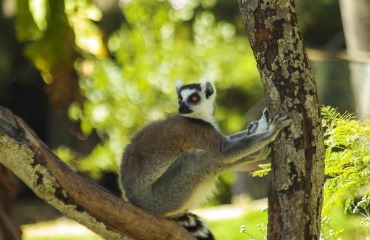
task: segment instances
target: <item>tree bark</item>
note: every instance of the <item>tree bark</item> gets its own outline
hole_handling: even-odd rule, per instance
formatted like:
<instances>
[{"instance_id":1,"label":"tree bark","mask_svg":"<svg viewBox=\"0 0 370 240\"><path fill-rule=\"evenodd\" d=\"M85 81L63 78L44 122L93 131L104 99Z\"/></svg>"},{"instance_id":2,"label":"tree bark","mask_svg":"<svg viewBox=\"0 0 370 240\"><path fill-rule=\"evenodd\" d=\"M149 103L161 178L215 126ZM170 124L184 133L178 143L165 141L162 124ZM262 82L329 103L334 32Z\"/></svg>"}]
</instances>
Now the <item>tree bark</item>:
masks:
<instances>
[{"instance_id":1,"label":"tree bark","mask_svg":"<svg viewBox=\"0 0 370 240\"><path fill-rule=\"evenodd\" d=\"M51 152L37 137L22 120L15 116L7 109L0 107L0 162L15 174L41 198L64 214L89 228L106 239L135 239L139 240L156 239L160 240L165 239L193 239L191 235L183 228L175 222L161 217L152 215L110 194L90 181L80 176L74 172Z\"/></svg>"},{"instance_id":2,"label":"tree bark","mask_svg":"<svg viewBox=\"0 0 370 240\"><path fill-rule=\"evenodd\" d=\"M18 188L16 183L16 179L12 173L6 168L0 164L0 240L21 240L21 233L19 225L15 220L13 214L13 208L12 204L15 199L17 192Z\"/></svg>"},{"instance_id":3,"label":"tree bark","mask_svg":"<svg viewBox=\"0 0 370 240\"><path fill-rule=\"evenodd\" d=\"M288 113L294 122L292 126L282 132L273 145L272 160L272 178L269 189L269 196L268 239L319 239L320 234L321 212L323 197L324 171L324 156L325 152L316 87L303 43L302 37L297 25L294 0L238 0L244 25L251 45L264 86L267 107L274 113Z\"/></svg>"}]
</instances>

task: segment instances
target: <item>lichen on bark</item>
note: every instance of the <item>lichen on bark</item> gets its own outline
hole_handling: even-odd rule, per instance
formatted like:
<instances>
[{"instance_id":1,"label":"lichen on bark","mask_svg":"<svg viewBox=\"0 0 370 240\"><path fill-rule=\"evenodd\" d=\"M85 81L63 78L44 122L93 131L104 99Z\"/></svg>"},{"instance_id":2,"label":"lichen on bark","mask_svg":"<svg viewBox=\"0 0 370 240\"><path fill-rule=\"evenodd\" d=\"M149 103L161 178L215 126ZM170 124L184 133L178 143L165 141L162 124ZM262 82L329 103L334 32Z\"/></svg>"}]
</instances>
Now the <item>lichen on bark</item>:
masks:
<instances>
[{"instance_id":1,"label":"lichen on bark","mask_svg":"<svg viewBox=\"0 0 370 240\"><path fill-rule=\"evenodd\" d=\"M2 164L15 174L41 198L60 211L60 212L94 231L106 239L151 239L155 240L166 239L193 239L192 235L174 221L150 214L112 195L108 192L91 181L79 175L72 170L49 150L47 147L20 118L13 115L8 109L0 107L0 164Z\"/></svg>"},{"instance_id":2,"label":"lichen on bark","mask_svg":"<svg viewBox=\"0 0 370 240\"><path fill-rule=\"evenodd\" d=\"M243 21L257 64L265 90L266 105L273 113L286 112L293 119L293 123L289 130L285 130L275 142L272 160L272 180L269 191L269 216L268 239L318 239L320 230L320 218L322 199L322 191L324 180L324 146L316 87L298 26L293 0L253 0L245 1L239 0L239 4Z\"/></svg>"}]
</instances>

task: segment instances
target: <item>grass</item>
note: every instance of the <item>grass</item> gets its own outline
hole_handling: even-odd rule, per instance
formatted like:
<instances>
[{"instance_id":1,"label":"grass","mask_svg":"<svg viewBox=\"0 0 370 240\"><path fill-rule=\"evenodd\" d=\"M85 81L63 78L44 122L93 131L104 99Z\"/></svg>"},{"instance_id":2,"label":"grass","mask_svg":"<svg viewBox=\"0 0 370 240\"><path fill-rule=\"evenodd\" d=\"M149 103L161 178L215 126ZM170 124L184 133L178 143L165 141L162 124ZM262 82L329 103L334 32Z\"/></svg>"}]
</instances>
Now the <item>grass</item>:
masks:
<instances>
[{"instance_id":1,"label":"grass","mask_svg":"<svg viewBox=\"0 0 370 240\"><path fill-rule=\"evenodd\" d=\"M235 240L243 240L252 239L252 237L257 240L260 239L264 239L266 232L262 230L262 225L267 226L267 213L260 211L253 211L247 213L239 218L226 220L216 221L209 221L208 224L209 227L217 239L221 239L228 240L226 239ZM245 226L245 232L243 233L240 232L241 226ZM248 233L249 235L245 234Z\"/></svg>"},{"instance_id":2,"label":"grass","mask_svg":"<svg viewBox=\"0 0 370 240\"><path fill-rule=\"evenodd\" d=\"M350 240L354 239L363 240L370 238L370 232L368 228L361 224L361 220L363 217L359 215L355 215L345 214L343 210L338 207L334 207L329 213L328 216L330 219L329 223L324 225L322 228L322 232L326 240L327 239L337 239ZM330 232L334 233L339 231L342 232L337 236L330 236Z\"/></svg>"},{"instance_id":3,"label":"grass","mask_svg":"<svg viewBox=\"0 0 370 240\"><path fill-rule=\"evenodd\" d=\"M263 240L267 230L263 231L263 224L267 227L267 213L260 210L253 210L245 213L244 215L229 219L215 220L207 220L208 226L218 240L247 240L252 239L259 240ZM64 218L54 221L23 226L23 239L27 240L101 240L101 238L84 227L71 220ZM330 221L322 228L324 239L336 240L337 239L347 240L354 239L366 239L370 234L370 230L361 224L361 216L346 215L340 208L334 208L329 214ZM240 233L240 229L243 224L245 227L245 233ZM339 232L339 236L335 234ZM221 214L224 215L225 211Z\"/></svg>"},{"instance_id":4,"label":"grass","mask_svg":"<svg viewBox=\"0 0 370 240\"><path fill-rule=\"evenodd\" d=\"M262 226L267 227L267 213L260 211L250 211L240 218L218 221L208 221L208 226L215 235L216 239L227 240L247 240L252 239L259 240L263 240L267 230L261 231ZM365 227L361 222L362 217L358 215L346 215L340 208L335 208L328 214L329 222L322 227L323 239L334 240L340 239L345 240L350 240L357 239L355 240L367 239L370 235L370 227ZM240 228L244 224L246 233L240 233Z\"/></svg>"}]
</instances>

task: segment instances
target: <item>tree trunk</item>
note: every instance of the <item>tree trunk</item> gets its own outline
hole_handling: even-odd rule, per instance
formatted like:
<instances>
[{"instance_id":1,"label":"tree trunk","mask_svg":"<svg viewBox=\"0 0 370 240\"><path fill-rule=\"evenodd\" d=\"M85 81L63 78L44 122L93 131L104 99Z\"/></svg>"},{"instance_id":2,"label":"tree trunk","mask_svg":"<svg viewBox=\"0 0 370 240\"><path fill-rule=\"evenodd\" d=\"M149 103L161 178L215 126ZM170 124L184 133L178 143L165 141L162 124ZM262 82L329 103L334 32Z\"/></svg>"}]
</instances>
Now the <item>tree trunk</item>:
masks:
<instances>
[{"instance_id":1,"label":"tree trunk","mask_svg":"<svg viewBox=\"0 0 370 240\"><path fill-rule=\"evenodd\" d=\"M348 56L350 60L351 78L352 87L354 91L356 110L356 114L359 119L365 120L370 118L370 108L369 104L370 100L370 25L370 0L339 0L346 42Z\"/></svg>"},{"instance_id":2,"label":"tree trunk","mask_svg":"<svg viewBox=\"0 0 370 240\"><path fill-rule=\"evenodd\" d=\"M13 216L12 209L12 203L15 199L17 191L16 179L12 173L6 168L0 164L0 240L21 240L21 233L20 228L18 224L15 220Z\"/></svg>"},{"instance_id":3,"label":"tree trunk","mask_svg":"<svg viewBox=\"0 0 370 240\"><path fill-rule=\"evenodd\" d=\"M324 156L325 152L316 87L303 43L301 34L297 25L297 19L293 0L239 0L239 4L243 21L257 64L265 89L266 104L273 113L288 113L295 123L289 128L284 130L273 145L272 160L272 178L269 190L269 208L268 239L319 239L320 234L321 212L323 198L324 170Z\"/></svg>"},{"instance_id":4,"label":"tree trunk","mask_svg":"<svg viewBox=\"0 0 370 240\"><path fill-rule=\"evenodd\" d=\"M151 240L174 239L194 239L187 231L174 221L157 216L152 215L110 194L105 190L97 186L92 182L80 176L74 172L51 152L37 137L22 120L15 116L7 109L0 107L0 162L15 174L41 198L67 216L92 230L106 239L112 240L119 239Z\"/></svg>"}]
</instances>

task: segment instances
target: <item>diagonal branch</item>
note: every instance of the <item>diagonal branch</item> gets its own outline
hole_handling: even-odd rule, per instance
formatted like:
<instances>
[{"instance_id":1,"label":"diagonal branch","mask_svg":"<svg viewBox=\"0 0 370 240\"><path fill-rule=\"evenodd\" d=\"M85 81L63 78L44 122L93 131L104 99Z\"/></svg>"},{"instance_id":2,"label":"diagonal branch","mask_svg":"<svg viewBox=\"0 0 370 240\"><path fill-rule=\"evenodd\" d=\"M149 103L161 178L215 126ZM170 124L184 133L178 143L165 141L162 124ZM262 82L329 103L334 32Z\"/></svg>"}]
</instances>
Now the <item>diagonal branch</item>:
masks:
<instances>
[{"instance_id":1,"label":"diagonal branch","mask_svg":"<svg viewBox=\"0 0 370 240\"><path fill-rule=\"evenodd\" d=\"M0 162L14 173L41 198L64 214L89 228L106 239L159 239L193 239L188 232L175 222L164 218L152 215L112 195L89 180L82 177L73 171L47 148L21 119L13 115L8 109L0 107Z\"/></svg>"}]
</instances>

